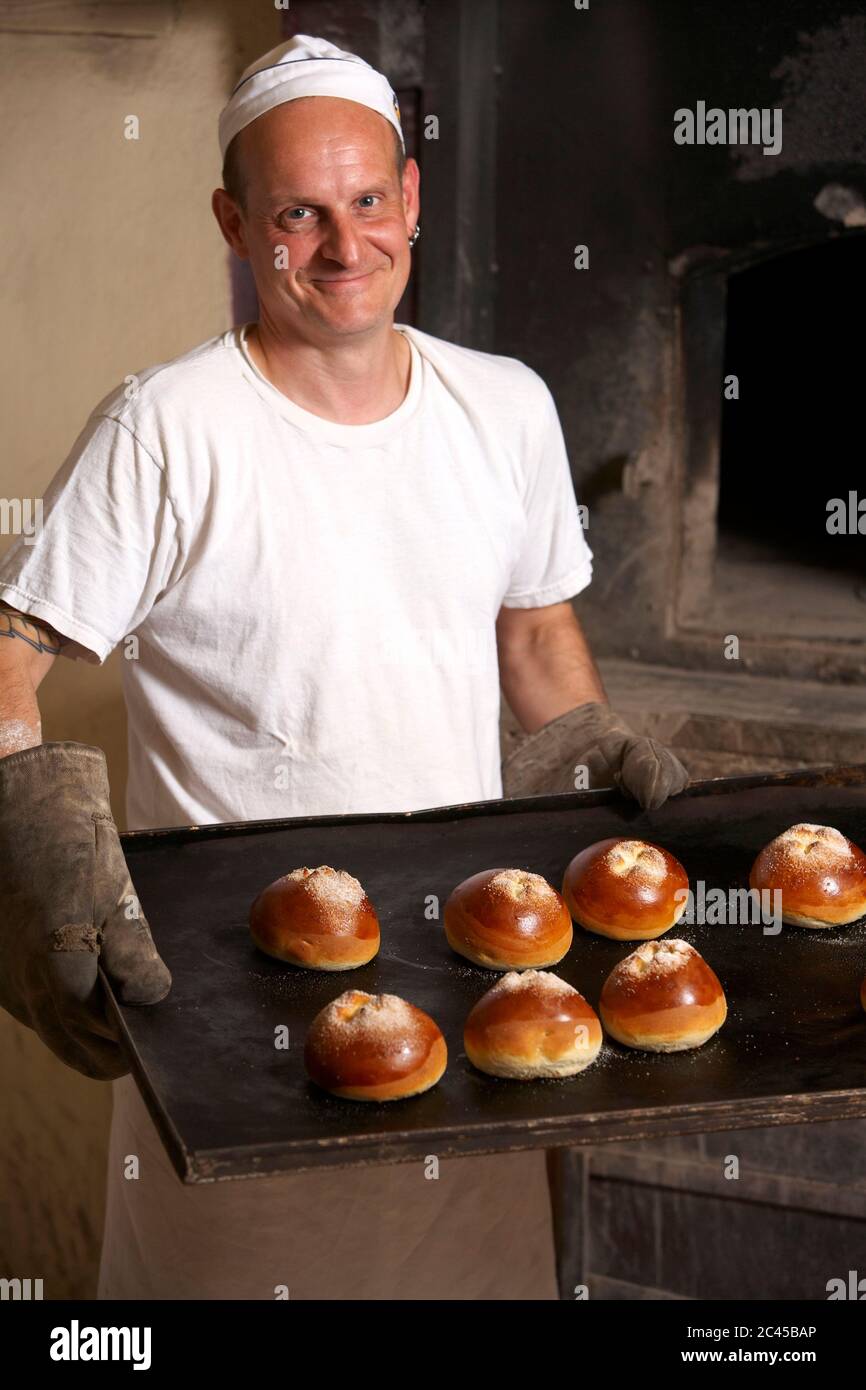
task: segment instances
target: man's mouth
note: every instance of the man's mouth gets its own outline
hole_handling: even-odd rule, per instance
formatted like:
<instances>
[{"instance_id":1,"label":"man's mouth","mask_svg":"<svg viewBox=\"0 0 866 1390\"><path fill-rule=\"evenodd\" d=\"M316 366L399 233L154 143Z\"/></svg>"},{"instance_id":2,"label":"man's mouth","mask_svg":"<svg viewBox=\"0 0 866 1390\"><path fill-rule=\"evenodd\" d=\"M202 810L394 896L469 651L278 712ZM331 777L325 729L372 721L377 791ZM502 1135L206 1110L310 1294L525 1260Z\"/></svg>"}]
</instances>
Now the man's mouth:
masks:
<instances>
[{"instance_id":1,"label":"man's mouth","mask_svg":"<svg viewBox=\"0 0 866 1390\"><path fill-rule=\"evenodd\" d=\"M314 277L311 283L327 286L330 290L361 284L367 280L375 272L371 271L358 276L330 278Z\"/></svg>"}]
</instances>

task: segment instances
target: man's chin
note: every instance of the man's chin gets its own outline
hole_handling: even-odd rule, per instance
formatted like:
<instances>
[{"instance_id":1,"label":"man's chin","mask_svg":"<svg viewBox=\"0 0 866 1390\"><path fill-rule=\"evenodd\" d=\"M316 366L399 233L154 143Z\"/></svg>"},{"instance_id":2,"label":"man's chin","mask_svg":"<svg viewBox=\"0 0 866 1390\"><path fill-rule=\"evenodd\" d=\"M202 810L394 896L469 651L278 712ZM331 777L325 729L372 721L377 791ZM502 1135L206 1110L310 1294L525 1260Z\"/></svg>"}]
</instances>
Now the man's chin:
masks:
<instances>
[{"instance_id":1,"label":"man's chin","mask_svg":"<svg viewBox=\"0 0 866 1390\"><path fill-rule=\"evenodd\" d=\"M318 323L333 332L349 334L367 331L393 320L393 309L377 295L374 302L359 300L353 303L322 303L321 301L310 307L313 315Z\"/></svg>"}]
</instances>

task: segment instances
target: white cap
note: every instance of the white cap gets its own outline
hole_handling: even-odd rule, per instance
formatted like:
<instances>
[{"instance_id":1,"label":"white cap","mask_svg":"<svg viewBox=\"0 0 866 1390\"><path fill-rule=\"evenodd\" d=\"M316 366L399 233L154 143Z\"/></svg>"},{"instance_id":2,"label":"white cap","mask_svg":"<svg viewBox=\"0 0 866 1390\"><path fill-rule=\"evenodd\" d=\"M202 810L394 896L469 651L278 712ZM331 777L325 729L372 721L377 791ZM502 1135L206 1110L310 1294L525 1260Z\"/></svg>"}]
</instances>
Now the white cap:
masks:
<instances>
[{"instance_id":1,"label":"white cap","mask_svg":"<svg viewBox=\"0 0 866 1390\"><path fill-rule=\"evenodd\" d=\"M219 118L219 142L222 157L235 135L258 117L274 107L297 98L312 96L331 96L358 102L383 115L397 129L405 152L397 98L386 77L356 55L341 50L327 40L300 34L256 59L242 74Z\"/></svg>"}]
</instances>

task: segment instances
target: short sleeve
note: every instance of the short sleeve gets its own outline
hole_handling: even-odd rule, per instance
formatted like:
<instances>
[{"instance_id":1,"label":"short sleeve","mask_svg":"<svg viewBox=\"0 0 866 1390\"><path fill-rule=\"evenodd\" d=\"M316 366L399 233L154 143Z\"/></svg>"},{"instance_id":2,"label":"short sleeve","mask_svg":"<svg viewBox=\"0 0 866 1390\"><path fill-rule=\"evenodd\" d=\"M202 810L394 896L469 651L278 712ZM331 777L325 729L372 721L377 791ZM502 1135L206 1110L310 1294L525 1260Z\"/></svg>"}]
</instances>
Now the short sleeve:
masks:
<instances>
[{"instance_id":1,"label":"short sleeve","mask_svg":"<svg viewBox=\"0 0 866 1390\"><path fill-rule=\"evenodd\" d=\"M575 495L565 443L554 399L546 384L538 378L542 391L535 435L535 446L529 452L525 498L526 524L522 545L514 566L503 602L505 607L522 608L541 607L568 599L588 587L592 576L592 553L586 540Z\"/></svg>"},{"instance_id":2,"label":"short sleeve","mask_svg":"<svg viewBox=\"0 0 866 1390\"><path fill-rule=\"evenodd\" d=\"M28 534L21 534L0 561L0 599L44 620L69 641L63 653L101 664L120 640L143 621L170 580L180 554L180 537L176 514L169 498L164 469L123 422L103 415L90 419L43 497L41 523L36 512Z\"/></svg>"}]
</instances>

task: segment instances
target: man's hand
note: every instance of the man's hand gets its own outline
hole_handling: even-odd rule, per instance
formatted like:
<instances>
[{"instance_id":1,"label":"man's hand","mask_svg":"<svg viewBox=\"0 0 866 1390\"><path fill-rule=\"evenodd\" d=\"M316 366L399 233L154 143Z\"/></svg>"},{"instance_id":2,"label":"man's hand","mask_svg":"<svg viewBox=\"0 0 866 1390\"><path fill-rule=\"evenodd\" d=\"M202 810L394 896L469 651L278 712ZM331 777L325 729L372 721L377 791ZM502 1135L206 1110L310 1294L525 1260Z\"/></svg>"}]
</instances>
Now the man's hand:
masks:
<instances>
[{"instance_id":1,"label":"man's hand","mask_svg":"<svg viewBox=\"0 0 866 1390\"><path fill-rule=\"evenodd\" d=\"M130 1070L108 1016L96 965L99 960L123 1004L155 1004L169 992L172 978L157 952L134 891L111 812L105 755L99 748L63 742L43 744L0 758L0 1004L20 1022L32 1028L61 1061L95 1080L117 1078Z\"/></svg>"},{"instance_id":2,"label":"man's hand","mask_svg":"<svg viewBox=\"0 0 866 1390\"><path fill-rule=\"evenodd\" d=\"M155 1003L168 993L172 978L156 950L134 892L111 811L105 757L102 750L74 743L42 743L37 689L65 640L42 621L0 602L0 1005L35 1032L60 1059L89 1078L112 1079L130 1070L107 1015L96 963L100 961L122 1003Z\"/></svg>"},{"instance_id":3,"label":"man's hand","mask_svg":"<svg viewBox=\"0 0 866 1390\"><path fill-rule=\"evenodd\" d=\"M657 740L637 734L607 706L597 702L590 702L561 715L533 734L505 760L502 771L504 795L508 797L573 791L580 786L579 769L586 768L588 788L617 786L647 809L654 809L685 788L689 779L687 769L673 753Z\"/></svg>"},{"instance_id":4,"label":"man's hand","mask_svg":"<svg viewBox=\"0 0 866 1390\"><path fill-rule=\"evenodd\" d=\"M617 786L646 808L655 808L688 785L688 772L674 754L658 741L638 734L609 708L601 679L570 602L565 601L541 608L501 610L496 624L502 687L512 711L530 736L503 763L503 785L505 797L573 791L587 785L591 788ZM580 767L588 771L583 783L577 776Z\"/></svg>"}]
</instances>

